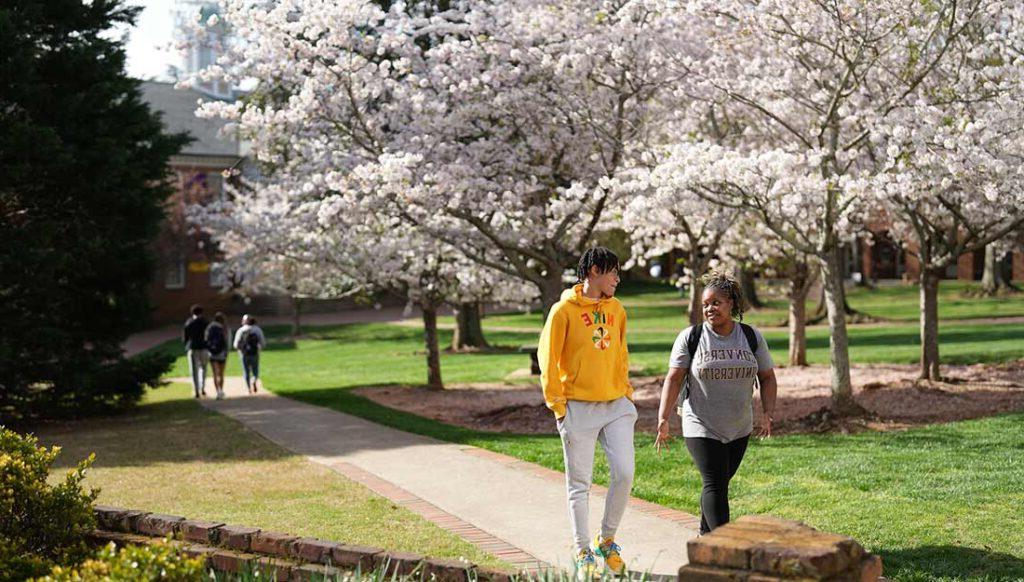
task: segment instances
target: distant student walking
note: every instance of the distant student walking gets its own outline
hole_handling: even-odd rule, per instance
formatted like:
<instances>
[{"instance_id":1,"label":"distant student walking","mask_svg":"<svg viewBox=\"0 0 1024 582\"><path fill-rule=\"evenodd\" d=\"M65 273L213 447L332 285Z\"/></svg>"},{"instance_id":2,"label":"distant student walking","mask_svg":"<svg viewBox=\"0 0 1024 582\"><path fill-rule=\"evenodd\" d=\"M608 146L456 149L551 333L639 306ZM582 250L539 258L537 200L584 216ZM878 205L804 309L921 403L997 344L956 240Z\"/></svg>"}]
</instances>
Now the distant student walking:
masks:
<instances>
[{"instance_id":1,"label":"distant student walking","mask_svg":"<svg viewBox=\"0 0 1024 582\"><path fill-rule=\"evenodd\" d=\"M562 441L569 511L576 553L576 572L579 577L588 579L597 573L595 555L602 557L607 568L618 575L627 571L614 537L627 505L634 475L634 427L638 412L632 401L633 391L628 379L628 351L626 341L626 311L614 295L618 282L619 259L608 249L599 247L587 250L579 260L577 271L578 284L563 293L561 299L550 311L540 339L538 352L544 398L547 406L553 411ZM601 528L590 547L588 521L589 499L596 442L600 442L608 460L610 479Z\"/></svg>"},{"instance_id":2,"label":"distant student walking","mask_svg":"<svg viewBox=\"0 0 1024 582\"><path fill-rule=\"evenodd\" d=\"M227 357L230 350L229 339L231 335L226 323L225 315L221 312L217 312L214 316L213 322L208 325L205 332L205 338L216 389L216 398L219 400L224 398L224 376Z\"/></svg>"},{"instance_id":3,"label":"distant student walking","mask_svg":"<svg viewBox=\"0 0 1024 582\"><path fill-rule=\"evenodd\" d=\"M260 352L265 348L266 342L262 329L256 325L256 319L248 314L242 317L242 325L236 332L233 344L235 349L239 351L243 366L244 379L249 393L253 394L257 392L259 374Z\"/></svg>"},{"instance_id":4,"label":"distant student walking","mask_svg":"<svg viewBox=\"0 0 1024 582\"><path fill-rule=\"evenodd\" d=\"M206 372L209 361L209 354L206 343L205 334L208 322L203 316L204 309L199 305L193 305L190 310L191 314L184 324L182 336L185 348L194 390L194 394L196 398L206 395L205 390Z\"/></svg>"},{"instance_id":5,"label":"distant student walking","mask_svg":"<svg viewBox=\"0 0 1024 582\"><path fill-rule=\"evenodd\" d=\"M761 435L766 438L771 435L777 388L773 361L763 336L753 327L742 323L744 300L739 283L730 276L716 271L704 276L705 287L702 296L704 323L684 329L677 337L670 357L668 373L663 384L655 446L659 451L670 440L669 415L683 391L680 413L685 444L702 478L700 534L705 534L730 521L729 484L742 462L753 428L753 392L755 381L759 383L763 416Z\"/></svg>"}]
</instances>

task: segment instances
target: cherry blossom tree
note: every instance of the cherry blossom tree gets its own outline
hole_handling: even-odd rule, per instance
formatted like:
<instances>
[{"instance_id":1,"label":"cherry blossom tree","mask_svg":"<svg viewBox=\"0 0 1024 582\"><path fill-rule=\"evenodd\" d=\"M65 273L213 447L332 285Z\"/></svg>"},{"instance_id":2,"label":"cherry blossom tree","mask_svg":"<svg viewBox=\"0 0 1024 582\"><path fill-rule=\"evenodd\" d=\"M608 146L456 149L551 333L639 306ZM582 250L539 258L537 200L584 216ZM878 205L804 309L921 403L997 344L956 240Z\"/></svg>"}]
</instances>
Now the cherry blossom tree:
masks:
<instances>
[{"instance_id":1,"label":"cherry blossom tree","mask_svg":"<svg viewBox=\"0 0 1024 582\"><path fill-rule=\"evenodd\" d=\"M885 170L873 180L881 203L886 207L894 231L905 241L907 249L919 262L921 360L921 379L940 379L938 333L938 287L945 270L964 253L972 253L993 245L1024 224L1024 88L1021 75L1022 63L1010 67L984 66L980 61L998 61L989 50L999 46L988 42L975 53L978 63L957 65L972 74L967 88L958 83L957 91L928 92L940 101L922 101L892 117L892 124L876 138L885 155Z\"/></svg>"},{"instance_id":2,"label":"cherry blossom tree","mask_svg":"<svg viewBox=\"0 0 1024 582\"><path fill-rule=\"evenodd\" d=\"M701 298L703 290L700 280L718 254L721 243L741 213L738 209L712 204L689 189L684 175L672 171L672 165L659 165L650 170L633 172L629 180L621 180L617 188L628 193L622 217L623 228L631 237L633 262L644 262L648 259L660 256L672 250L681 250L684 254L685 283L689 286L689 298L687 312L690 325L696 325L703 321Z\"/></svg>"},{"instance_id":3,"label":"cherry blossom tree","mask_svg":"<svg viewBox=\"0 0 1024 582\"><path fill-rule=\"evenodd\" d=\"M686 90L702 108L699 113L704 116L709 108L735 120L741 132L725 151L715 152L701 136L683 142L675 156L681 161L692 159L715 172L715 176L694 176L707 198L721 204L748 207L757 213L765 224L796 249L816 258L821 265L829 321L833 411L840 413L857 412L850 383L847 329L842 300L841 243L857 226L867 195L866 182L873 168L871 138L895 112L915 104L924 85L944 64L958 60L962 41L973 31L995 29L1004 9L1012 8L1012 3L995 0L916 2L843 0L823 4L812 0L777 0L765 2L695 0L684 6L696 18L703 34L697 56L678 59L688 72ZM706 157L712 152L730 160L731 167Z\"/></svg>"},{"instance_id":4,"label":"cherry blossom tree","mask_svg":"<svg viewBox=\"0 0 1024 582\"><path fill-rule=\"evenodd\" d=\"M620 172L634 165L658 128L651 122L671 113L677 72L666 65L666 59L684 49L686 36L679 17L658 1L515 1L477 4L465 13L466 32L445 37L423 55L426 69L411 76L410 93L403 97L416 105L405 144L421 154L419 187L407 194L409 220L456 247L474 261L530 283L537 287L545 311L556 302L564 286L564 273L599 230L612 224L617 190L613 187ZM501 255L498 261L486 256L493 249Z\"/></svg>"}]
</instances>

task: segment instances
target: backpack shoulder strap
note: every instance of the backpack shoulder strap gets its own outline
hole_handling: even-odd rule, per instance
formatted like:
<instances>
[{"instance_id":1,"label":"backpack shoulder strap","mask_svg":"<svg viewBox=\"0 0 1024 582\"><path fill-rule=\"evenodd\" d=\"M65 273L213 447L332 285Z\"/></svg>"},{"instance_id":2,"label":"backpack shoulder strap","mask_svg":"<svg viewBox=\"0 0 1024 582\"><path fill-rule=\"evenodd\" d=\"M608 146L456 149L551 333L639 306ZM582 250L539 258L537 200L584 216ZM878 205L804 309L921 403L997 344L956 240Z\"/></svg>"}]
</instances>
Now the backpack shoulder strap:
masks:
<instances>
[{"instance_id":1,"label":"backpack shoulder strap","mask_svg":"<svg viewBox=\"0 0 1024 582\"><path fill-rule=\"evenodd\" d=\"M757 353L759 343L758 343L756 334L752 326L741 322L738 322L746 338L748 344L753 354Z\"/></svg>"},{"instance_id":2,"label":"backpack shoulder strap","mask_svg":"<svg viewBox=\"0 0 1024 582\"><path fill-rule=\"evenodd\" d=\"M691 358L691 363L695 357L697 349L698 349L703 330L703 323L692 326L690 334L687 340L687 353Z\"/></svg>"},{"instance_id":3,"label":"backpack shoulder strap","mask_svg":"<svg viewBox=\"0 0 1024 582\"><path fill-rule=\"evenodd\" d=\"M703 322L691 327L690 333L687 339L687 352L691 359L691 363L690 370L687 374L678 401L679 413L682 417L683 401L688 398L691 379L693 372L693 364L703 331Z\"/></svg>"}]
</instances>

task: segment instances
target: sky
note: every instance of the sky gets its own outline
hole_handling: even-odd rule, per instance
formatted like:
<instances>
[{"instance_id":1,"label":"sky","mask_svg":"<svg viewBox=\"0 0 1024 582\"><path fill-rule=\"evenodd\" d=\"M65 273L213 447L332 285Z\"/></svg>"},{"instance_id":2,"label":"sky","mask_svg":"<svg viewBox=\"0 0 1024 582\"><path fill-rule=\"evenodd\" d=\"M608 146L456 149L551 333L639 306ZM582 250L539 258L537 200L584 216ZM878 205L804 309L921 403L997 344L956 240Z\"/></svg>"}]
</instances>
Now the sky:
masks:
<instances>
[{"instance_id":1,"label":"sky","mask_svg":"<svg viewBox=\"0 0 1024 582\"><path fill-rule=\"evenodd\" d=\"M126 45L127 71L131 76L142 79L171 80L166 71L169 65L180 65L181 57L169 45L173 42L174 19L173 9L179 4L179 0L127 0L126 5L142 6L143 10L137 18L136 26L130 29L117 31L121 34L127 33L128 41Z\"/></svg>"}]
</instances>

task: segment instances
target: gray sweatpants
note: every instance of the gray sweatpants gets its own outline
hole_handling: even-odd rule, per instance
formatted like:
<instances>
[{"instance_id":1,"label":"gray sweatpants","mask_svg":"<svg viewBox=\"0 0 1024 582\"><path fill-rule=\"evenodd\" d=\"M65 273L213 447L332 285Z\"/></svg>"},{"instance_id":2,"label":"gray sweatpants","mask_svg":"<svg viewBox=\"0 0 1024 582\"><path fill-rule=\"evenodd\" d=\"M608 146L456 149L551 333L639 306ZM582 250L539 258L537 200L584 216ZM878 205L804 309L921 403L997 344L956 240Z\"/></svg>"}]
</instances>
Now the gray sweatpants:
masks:
<instances>
[{"instance_id":1,"label":"gray sweatpants","mask_svg":"<svg viewBox=\"0 0 1024 582\"><path fill-rule=\"evenodd\" d=\"M187 357L195 395L198 396L205 390L206 374L209 361L209 351L205 349L187 350Z\"/></svg>"},{"instance_id":2,"label":"gray sweatpants","mask_svg":"<svg viewBox=\"0 0 1024 582\"><path fill-rule=\"evenodd\" d=\"M628 398L622 397L616 400L605 402L594 402L571 400L567 403L567 414L557 425L562 440L569 510L573 536L577 552L587 548L589 543L589 499L596 442L600 442L607 458L610 471L610 479L601 528L601 537L614 537L627 505L634 476L634 425L638 416L636 408Z\"/></svg>"}]
</instances>

